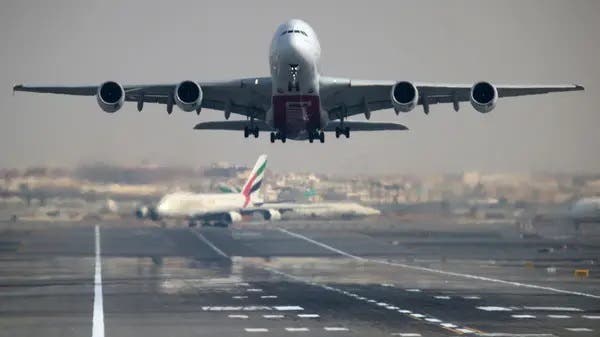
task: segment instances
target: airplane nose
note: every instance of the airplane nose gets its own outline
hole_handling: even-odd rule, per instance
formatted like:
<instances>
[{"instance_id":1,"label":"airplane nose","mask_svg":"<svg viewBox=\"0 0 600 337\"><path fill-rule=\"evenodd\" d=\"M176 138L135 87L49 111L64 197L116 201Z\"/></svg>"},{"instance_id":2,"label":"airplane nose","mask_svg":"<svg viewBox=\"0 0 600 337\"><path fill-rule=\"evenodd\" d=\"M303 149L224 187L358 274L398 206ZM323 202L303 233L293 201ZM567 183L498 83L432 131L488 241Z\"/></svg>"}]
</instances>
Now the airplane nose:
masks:
<instances>
[{"instance_id":1,"label":"airplane nose","mask_svg":"<svg viewBox=\"0 0 600 337\"><path fill-rule=\"evenodd\" d=\"M304 38L299 36L295 36L295 34L288 34L290 35L287 40L285 51L286 55L285 59L291 64L293 63L300 64L309 64L311 59L309 44Z\"/></svg>"}]
</instances>

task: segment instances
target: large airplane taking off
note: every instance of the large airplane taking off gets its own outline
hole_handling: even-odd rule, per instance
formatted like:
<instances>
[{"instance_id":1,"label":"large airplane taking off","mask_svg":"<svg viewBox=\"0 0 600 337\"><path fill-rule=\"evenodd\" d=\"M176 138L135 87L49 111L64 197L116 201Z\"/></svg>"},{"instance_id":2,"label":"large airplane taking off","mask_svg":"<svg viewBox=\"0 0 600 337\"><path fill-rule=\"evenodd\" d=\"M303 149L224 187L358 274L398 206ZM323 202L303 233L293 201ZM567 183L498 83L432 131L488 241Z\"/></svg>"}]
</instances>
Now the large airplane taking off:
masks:
<instances>
[{"instance_id":1,"label":"large airplane taking off","mask_svg":"<svg viewBox=\"0 0 600 337\"><path fill-rule=\"evenodd\" d=\"M427 115L431 105L441 103L452 103L454 110L458 110L461 102L470 102L474 109L482 113L490 112L496 105L498 98L540 94L555 92L583 90L582 86L573 84L561 85L495 85L485 81L465 85L461 84L419 83L404 79L397 81L377 81L321 76L319 62L321 54L320 44L314 31L306 22L295 19L284 23L277 28L271 43L269 58L271 76L248 78L217 82L190 80L170 84L123 85L110 80L99 85L77 86L40 86L20 85L14 86L14 91L23 91L72 95L95 96L102 110L113 113L120 109L126 101L137 102L137 109L141 111L145 103L165 103L167 112L171 113L175 104L183 111L195 111L199 114L202 108L224 111L224 116L227 120L232 113L245 116L247 120L202 122L196 125L195 130L243 130L245 137L258 137L260 131L270 132L270 141L293 139L325 142L325 132L335 132L336 138L344 135L347 139L352 131L408 130L406 126L395 123L352 121L346 119L351 116L364 115L368 120L374 111L394 108L396 114L413 110L419 104Z\"/></svg>"}]
</instances>

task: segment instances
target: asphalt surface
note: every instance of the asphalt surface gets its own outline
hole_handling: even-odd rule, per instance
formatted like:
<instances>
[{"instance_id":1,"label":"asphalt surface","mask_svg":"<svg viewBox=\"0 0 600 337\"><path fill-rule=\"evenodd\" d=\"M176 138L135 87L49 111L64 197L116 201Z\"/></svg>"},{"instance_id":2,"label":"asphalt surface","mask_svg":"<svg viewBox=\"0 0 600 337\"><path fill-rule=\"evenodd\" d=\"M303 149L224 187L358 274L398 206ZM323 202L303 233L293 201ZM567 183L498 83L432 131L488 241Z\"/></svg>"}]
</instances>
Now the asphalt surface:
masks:
<instances>
[{"instance_id":1,"label":"asphalt surface","mask_svg":"<svg viewBox=\"0 0 600 337\"><path fill-rule=\"evenodd\" d=\"M73 226L52 224L22 228L16 224L0 229L0 336L401 336L405 337L434 336L600 336L600 279L597 265L600 255L600 241L589 237L571 237L522 239L508 227L474 228L464 230L397 228L362 228L358 222L351 226L320 229L318 225L282 228L250 227L219 229L160 228L130 221L122 222L80 224ZM590 269L589 277L574 277L574 269Z\"/></svg>"}]
</instances>

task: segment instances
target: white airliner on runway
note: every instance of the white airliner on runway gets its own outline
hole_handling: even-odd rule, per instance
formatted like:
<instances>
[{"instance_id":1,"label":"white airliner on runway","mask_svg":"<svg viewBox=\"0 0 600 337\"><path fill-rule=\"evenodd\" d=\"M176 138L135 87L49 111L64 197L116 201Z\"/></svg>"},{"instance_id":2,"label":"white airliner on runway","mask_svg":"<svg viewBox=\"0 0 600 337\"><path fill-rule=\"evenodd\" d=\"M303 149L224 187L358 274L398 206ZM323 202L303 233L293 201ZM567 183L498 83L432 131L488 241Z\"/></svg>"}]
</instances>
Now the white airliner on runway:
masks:
<instances>
[{"instance_id":1,"label":"white airliner on runway","mask_svg":"<svg viewBox=\"0 0 600 337\"><path fill-rule=\"evenodd\" d=\"M206 225L228 226L233 223L241 221L243 214L261 213L267 220L276 220L281 218L280 213L275 210L257 207L263 202L257 196L262 185L267 162L267 155L261 155L258 159L246 182L239 193L204 193L176 192L165 195L154 207L142 207L135 213L141 218L148 216L152 220L157 221L167 219L187 220L190 226L194 226L199 223Z\"/></svg>"},{"instance_id":2,"label":"white airliner on runway","mask_svg":"<svg viewBox=\"0 0 600 337\"><path fill-rule=\"evenodd\" d=\"M278 27L272 40L269 59L271 76L240 79L218 82L208 82L189 80L171 84L124 85L111 81L89 86L40 86L16 85L14 91L24 91L73 95L96 96L102 111L113 113L120 109L126 100L136 102L138 110L142 110L144 103L165 103L167 112L171 113L175 104L183 111L195 111L199 113L202 108L224 111L225 120L233 113L245 116L247 120L235 121L218 121L199 123L194 128L201 130L243 130L245 138L251 135L258 137L260 131L269 131L271 143L278 139L284 142L288 139L312 141L318 139L324 143L324 133L329 131L349 137L351 131L408 130L405 126L395 123L348 121L347 117L362 114L368 119L373 111L393 108L397 113L410 111L420 104L427 114L431 104L452 103L455 110L459 110L459 102L469 102L479 112L486 113L492 110L500 97L521 96L566 91L583 90L582 86L572 84L562 85L496 85L483 81L471 85L453 84L419 83L403 79L399 81L375 81L321 76L319 63L321 51L319 42L314 31L306 22L296 19L285 22Z\"/></svg>"}]
</instances>

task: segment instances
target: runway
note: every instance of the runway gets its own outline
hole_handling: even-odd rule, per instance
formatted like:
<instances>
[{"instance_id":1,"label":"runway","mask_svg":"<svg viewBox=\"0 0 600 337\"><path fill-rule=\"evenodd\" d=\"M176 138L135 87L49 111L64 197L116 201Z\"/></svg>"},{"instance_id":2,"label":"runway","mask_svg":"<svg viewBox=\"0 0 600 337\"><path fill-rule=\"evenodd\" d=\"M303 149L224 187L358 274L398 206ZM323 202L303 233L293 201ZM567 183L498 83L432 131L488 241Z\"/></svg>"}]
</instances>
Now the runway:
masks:
<instances>
[{"instance_id":1,"label":"runway","mask_svg":"<svg viewBox=\"0 0 600 337\"><path fill-rule=\"evenodd\" d=\"M208 228L159 228L141 223L99 223L70 226L49 225L21 229L15 226L2 230L0 238L0 336L306 336L524 336L597 336L600 332L600 279L597 271L600 243L586 238L521 239L514 233L496 228L447 231L416 231L411 228L387 229L363 228L357 223L345 229L330 229L317 226L247 227L232 229ZM574 269L589 269L589 277L574 277Z\"/></svg>"}]
</instances>

